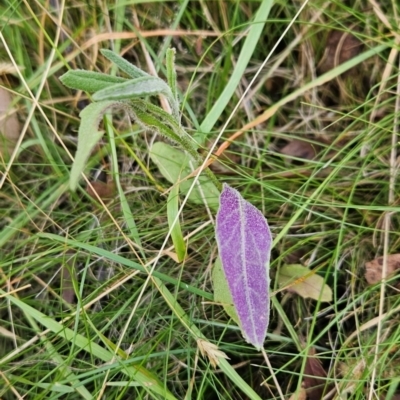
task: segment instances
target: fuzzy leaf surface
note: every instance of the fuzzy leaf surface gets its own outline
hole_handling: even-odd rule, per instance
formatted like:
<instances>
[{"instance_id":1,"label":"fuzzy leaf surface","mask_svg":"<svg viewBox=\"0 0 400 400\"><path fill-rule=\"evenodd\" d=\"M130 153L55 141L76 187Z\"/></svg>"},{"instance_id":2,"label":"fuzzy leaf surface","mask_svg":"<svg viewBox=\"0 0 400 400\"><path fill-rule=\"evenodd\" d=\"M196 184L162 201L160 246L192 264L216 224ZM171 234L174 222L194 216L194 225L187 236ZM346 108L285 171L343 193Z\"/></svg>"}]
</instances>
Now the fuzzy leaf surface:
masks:
<instances>
[{"instance_id":1,"label":"fuzzy leaf surface","mask_svg":"<svg viewBox=\"0 0 400 400\"><path fill-rule=\"evenodd\" d=\"M151 113L147 111L148 112L139 111L135 111L136 119L139 124L145 129L150 130L157 133L178 144L181 144L181 140L176 130L169 124L164 123L162 119Z\"/></svg>"},{"instance_id":2,"label":"fuzzy leaf surface","mask_svg":"<svg viewBox=\"0 0 400 400\"><path fill-rule=\"evenodd\" d=\"M262 348L265 338L269 321L270 302L269 291L269 265L272 237L267 221L261 212L242 197L238 191L224 184L220 199L220 206L216 219L216 235L219 253L235 309L237 313L244 338L258 349Z\"/></svg>"},{"instance_id":3,"label":"fuzzy leaf surface","mask_svg":"<svg viewBox=\"0 0 400 400\"><path fill-rule=\"evenodd\" d=\"M110 50L106 49L102 49L101 52L105 57L116 65L117 65L120 70L124 72L132 78L136 78L144 76L150 76L149 74L137 67L132 64L119 55Z\"/></svg>"},{"instance_id":4,"label":"fuzzy leaf surface","mask_svg":"<svg viewBox=\"0 0 400 400\"><path fill-rule=\"evenodd\" d=\"M100 90L93 94L93 101L112 100L129 100L137 98L162 94L166 96L171 106L174 117L177 118L179 114L179 110L178 105L168 85L160 78L152 76L143 76L138 78L127 80L121 83L117 83L113 85Z\"/></svg>"},{"instance_id":5,"label":"fuzzy leaf surface","mask_svg":"<svg viewBox=\"0 0 400 400\"><path fill-rule=\"evenodd\" d=\"M151 76L144 76L138 78L127 80L123 82L115 84L97 92L93 95L93 100L97 101L106 100L117 100L132 99L136 97L142 97L161 94L165 94L167 97L172 98L172 92L166 83L159 78Z\"/></svg>"},{"instance_id":6,"label":"fuzzy leaf surface","mask_svg":"<svg viewBox=\"0 0 400 400\"><path fill-rule=\"evenodd\" d=\"M78 133L78 146L74 161L70 175L70 186L71 190L75 190L81 174L85 167L86 162L93 149L102 137L104 133L103 129L101 132L98 128L103 116L107 111L116 106L120 106L120 103L113 101L103 101L101 102L93 103L84 108L80 113L81 121Z\"/></svg>"},{"instance_id":7,"label":"fuzzy leaf surface","mask_svg":"<svg viewBox=\"0 0 400 400\"><path fill-rule=\"evenodd\" d=\"M66 86L73 89L80 90L91 93L96 92L109 87L113 85L118 83L122 83L126 81L126 79L101 73L91 71L81 70L71 70L64 74L60 78L61 82Z\"/></svg>"}]
</instances>

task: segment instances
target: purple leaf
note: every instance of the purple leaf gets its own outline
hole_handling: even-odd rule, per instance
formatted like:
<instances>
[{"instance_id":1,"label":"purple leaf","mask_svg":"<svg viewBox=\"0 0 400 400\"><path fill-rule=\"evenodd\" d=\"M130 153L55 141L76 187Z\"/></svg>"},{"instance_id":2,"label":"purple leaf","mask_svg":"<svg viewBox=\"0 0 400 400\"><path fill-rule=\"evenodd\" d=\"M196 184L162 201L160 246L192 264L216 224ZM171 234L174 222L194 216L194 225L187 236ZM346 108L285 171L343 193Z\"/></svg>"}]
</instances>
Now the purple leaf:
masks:
<instances>
[{"instance_id":1,"label":"purple leaf","mask_svg":"<svg viewBox=\"0 0 400 400\"><path fill-rule=\"evenodd\" d=\"M262 213L255 207L244 199L238 191L224 184L220 199L220 206L216 219L216 237L221 261L231 294L234 306L237 312L244 338L258 349L263 347L269 321L269 262L272 238L268 224Z\"/></svg>"}]
</instances>

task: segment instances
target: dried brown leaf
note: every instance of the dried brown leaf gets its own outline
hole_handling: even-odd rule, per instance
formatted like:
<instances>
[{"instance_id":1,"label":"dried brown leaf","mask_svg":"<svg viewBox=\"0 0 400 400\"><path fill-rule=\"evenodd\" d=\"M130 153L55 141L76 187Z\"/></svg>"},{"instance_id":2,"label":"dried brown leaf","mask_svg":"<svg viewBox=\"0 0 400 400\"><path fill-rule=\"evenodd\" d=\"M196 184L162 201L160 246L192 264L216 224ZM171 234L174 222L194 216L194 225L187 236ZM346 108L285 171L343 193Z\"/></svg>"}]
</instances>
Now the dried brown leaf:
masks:
<instances>
[{"instance_id":1,"label":"dried brown leaf","mask_svg":"<svg viewBox=\"0 0 400 400\"><path fill-rule=\"evenodd\" d=\"M200 36L196 39L195 44L195 46L194 47L197 55L202 55L204 51L203 48L203 38L204 37Z\"/></svg>"},{"instance_id":2,"label":"dried brown leaf","mask_svg":"<svg viewBox=\"0 0 400 400\"><path fill-rule=\"evenodd\" d=\"M325 52L321 60L319 69L322 73L326 72L347 61L356 56L361 52L362 44L355 36L348 32L334 30L329 33L327 40Z\"/></svg>"},{"instance_id":3,"label":"dried brown leaf","mask_svg":"<svg viewBox=\"0 0 400 400\"><path fill-rule=\"evenodd\" d=\"M316 155L316 151L315 146L308 142L297 139L293 139L285 146L280 150L281 153L288 156L293 157L312 160Z\"/></svg>"},{"instance_id":4,"label":"dried brown leaf","mask_svg":"<svg viewBox=\"0 0 400 400\"><path fill-rule=\"evenodd\" d=\"M382 280L383 257L379 257L371 261L365 263L365 277L367 281L370 285L376 284ZM387 276L393 275L397 271L400 269L400 254L387 255L387 259L386 268Z\"/></svg>"},{"instance_id":5,"label":"dried brown leaf","mask_svg":"<svg viewBox=\"0 0 400 400\"><path fill-rule=\"evenodd\" d=\"M62 292L61 294L64 301L72 305L75 301L75 291L74 291L71 273L71 270L73 270L73 266L70 264L66 264L62 266L61 273L61 280Z\"/></svg>"},{"instance_id":6,"label":"dried brown leaf","mask_svg":"<svg viewBox=\"0 0 400 400\"><path fill-rule=\"evenodd\" d=\"M306 390L307 394L309 400L321 400L326 392L325 388L326 384L326 380L327 374L321 363L319 359L315 357L315 349L311 348L308 355L305 366L305 375L303 382L303 386Z\"/></svg>"},{"instance_id":7,"label":"dried brown leaf","mask_svg":"<svg viewBox=\"0 0 400 400\"><path fill-rule=\"evenodd\" d=\"M20 135L20 125L16 115L11 108L12 98L9 92L5 88L0 87L0 155L7 156L11 154Z\"/></svg>"},{"instance_id":8,"label":"dried brown leaf","mask_svg":"<svg viewBox=\"0 0 400 400\"><path fill-rule=\"evenodd\" d=\"M171 258L174 262L179 263L180 263L180 261L176 253L172 251L164 250L162 253L162 254L167 256Z\"/></svg>"},{"instance_id":9,"label":"dried brown leaf","mask_svg":"<svg viewBox=\"0 0 400 400\"><path fill-rule=\"evenodd\" d=\"M323 278L308 268L297 264L292 265L284 265L280 268L278 277L277 278L279 286L304 298L309 298L323 302L328 302L332 301L333 294L332 293L332 289L325 283Z\"/></svg>"},{"instance_id":10,"label":"dried brown leaf","mask_svg":"<svg viewBox=\"0 0 400 400\"><path fill-rule=\"evenodd\" d=\"M364 360L355 362L352 360L346 360L346 362L339 363L338 366L338 373L350 383L351 382L358 381L363 378L362 377L365 372L366 365L365 364Z\"/></svg>"},{"instance_id":11,"label":"dried brown leaf","mask_svg":"<svg viewBox=\"0 0 400 400\"><path fill-rule=\"evenodd\" d=\"M112 181L105 183L106 182L96 181L95 182L91 182L91 186L88 185L86 189L88 195L95 199L97 199L95 192L96 192L99 197L103 200L110 200L115 198L116 194L116 187L115 182Z\"/></svg>"}]
</instances>

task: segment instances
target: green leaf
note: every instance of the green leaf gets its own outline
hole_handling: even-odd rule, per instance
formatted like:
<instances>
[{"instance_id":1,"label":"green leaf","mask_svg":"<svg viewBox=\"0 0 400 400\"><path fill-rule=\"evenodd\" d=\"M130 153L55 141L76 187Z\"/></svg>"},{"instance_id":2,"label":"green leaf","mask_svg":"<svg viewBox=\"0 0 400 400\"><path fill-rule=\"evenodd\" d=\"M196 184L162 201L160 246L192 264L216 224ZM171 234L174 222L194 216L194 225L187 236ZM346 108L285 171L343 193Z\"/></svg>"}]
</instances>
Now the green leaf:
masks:
<instances>
[{"instance_id":1,"label":"green leaf","mask_svg":"<svg viewBox=\"0 0 400 400\"><path fill-rule=\"evenodd\" d=\"M174 184L190 174L192 170L189 165L190 157L186 154L168 144L161 142L155 142L150 151L150 156L152 160L158 167L161 173L170 183ZM190 200L197 204L202 204L206 203L212 210L216 211L219 206L219 191L215 185L208 176L201 175L197 183L194 187L189 196L189 200ZM187 194L193 181L193 177L180 182L180 189L183 194ZM193 162L193 167L196 168L198 166Z\"/></svg>"},{"instance_id":2,"label":"green leaf","mask_svg":"<svg viewBox=\"0 0 400 400\"><path fill-rule=\"evenodd\" d=\"M332 301L332 290L328 285L324 283L324 279L309 269L301 265L295 264L293 265L285 265L280 268L278 278L277 278L279 286L304 298L309 298L323 302L328 302Z\"/></svg>"},{"instance_id":3,"label":"green leaf","mask_svg":"<svg viewBox=\"0 0 400 400\"><path fill-rule=\"evenodd\" d=\"M99 131L98 128L103 115L112 108L116 106L122 106L122 103L114 101L101 101L103 102L93 103L89 105L80 113L81 121L78 133L78 146L74 161L70 175L70 189L75 190L81 174L85 168L85 164L94 147L102 137L105 131Z\"/></svg>"},{"instance_id":4,"label":"green leaf","mask_svg":"<svg viewBox=\"0 0 400 400\"><path fill-rule=\"evenodd\" d=\"M194 146L193 140L181 126L179 122L176 118L159 107L148 102L138 99L131 102L134 112L133 118L137 118L139 123L142 122L143 126L156 132L161 135L162 135L180 145L182 149L189 153L196 162L202 162L201 158Z\"/></svg>"},{"instance_id":5,"label":"green leaf","mask_svg":"<svg viewBox=\"0 0 400 400\"><path fill-rule=\"evenodd\" d=\"M164 136L169 139L180 145L182 149L186 151L192 158L196 165L201 165L204 161L195 148L193 140L182 127L179 122L174 117L163 110L159 107L145 101L137 99L131 103L133 109L131 113L132 118L136 120L140 125L157 133ZM221 190L221 185L215 176L209 168L205 168L205 172L217 188ZM190 159L188 159L185 165L189 171L190 169Z\"/></svg>"},{"instance_id":6,"label":"green leaf","mask_svg":"<svg viewBox=\"0 0 400 400\"><path fill-rule=\"evenodd\" d=\"M236 324L240 326L240 322L234 306L232 297L229 288L228 283L223 270L221 261L219 257L217 257L212 270L212 280L214 291L214 301L222 305L226 313L234 320Z\"/></svg>"},{"instance_id":7,"label":"green leaf","mask_svg":"<svg viewBox=\"0 0 400 400\"><path fill-rule=\"evenodd\" d=\"M149 74L135 66L129 62L119 55L107 49L100 49L101 53L109 60L115 64L120 70L124 72L132 78L137 78L146 76L150 76Z\"/></svg>"},{"instance_id":8,"label":"green leaf","mask_svg":"<svg viewBox=\"0 0 400 400\"><path fill-rule=\"evenodd\" d=\"M172 92L166 83L158 77L146 76L144 77L140 77L135 79L127 80L121 83L117 83L93 94L93 100L97 101L108 100L121 100L139 98L153 95L164 94L172 99Z\"/></svg>"},{"instance_id":9,"label":"green leaf","mask_svg":"<svg viewBox=\"0 0 400 400\"><path fill-rule=\"evenodd\" d=\"M136 121L144 128L150 130L159 134L176 143L177 144L181 144L181 139L179 135L176 130L171 127L171 124L167 124L159 118L151 113L147 111L135 111L135 117Z\"/></svg>"},{"instance_id":10,"label":"green leaf","mask_svg":"<svg viewBox=\"0 0 400 400\"><path fill-rule=\"evenodd\" d=\"M73 376L67 376L71 380L71 384L75 386L75 388L56 382L47 383L43 382L33 382L21 376L15 376L11 374L6 375L10 380L15 382L22 383L28 387L35 388L41 388L46 390L64 394L69 393L76 393L77 389L76 385L79 385L79 382L72 382ZM88 399L93 400L93 397L88 390L87 394L84 398ZM57 398L56 396L51 398Z\"/></svg>"},{"instance_id":11,"label":"green leaf","mask_svg":"<svg viewBox=\"0 0 400 400\"><path fill-rule=\"evenodd\" d=\"M66 73L60 77L61 82L66 86L73 89L80 90L91 93L96 92L111 86L118 83L122 83L126 81L126 79L105 74L91 71L81 70L71 70Z\"/></svg>"},{"instance_id":12,"label":"green leaf","mask_svg":"<svg viewBox=\"0 0 400 400\"><path fill-rule=\"evenodd\" d=\"M183 261L186 254L186 245L183 236L180 224L179 218L176 218L177 217L179 209L179 185L177 182L171 189L168 197L167 206L167 212L169 229L171 230L171 236L178 259L179 262ZM172 225L175 220L176 219L175 225Z\"/></svg>"},{"instance_id":13,"label":"green leaf","mask_svg":"<svg viewBox=\"0 0 400 400\"><path fill-rule=\"evenodd\" d=\"M171 106L174 117L178 119L179 113L179 107L168 85L160 78L151 76L144 76L118 83L100 90L93 94L93 100L97 101L108 100L128 100L161 94L165 95Z\"/></svg>"}]
</instances>

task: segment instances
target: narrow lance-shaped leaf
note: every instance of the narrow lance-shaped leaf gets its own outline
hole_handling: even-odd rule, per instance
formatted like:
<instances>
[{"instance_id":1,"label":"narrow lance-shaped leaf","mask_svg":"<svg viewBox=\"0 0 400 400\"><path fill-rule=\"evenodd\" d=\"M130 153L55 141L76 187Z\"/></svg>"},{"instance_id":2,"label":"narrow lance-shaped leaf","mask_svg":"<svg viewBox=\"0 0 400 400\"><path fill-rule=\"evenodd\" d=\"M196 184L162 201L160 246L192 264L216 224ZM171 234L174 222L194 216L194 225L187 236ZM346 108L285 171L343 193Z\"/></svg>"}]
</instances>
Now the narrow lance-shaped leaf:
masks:
<instances>
[{"instance_id":1,"label":"narrow lance-shaped leaf","mask_svg":"<svg viewBox=\"0 0 400 400\"><path fill-rule=\"evenodd\" d=\"M201 163L203 160L195 148L192 139L179 123L174 116L168 113L159 107L155 105L140 99L136 99L131 101L132 108L134 109L137 117L140 115L148 115L152 120L158 122L149 123L148 125L156 127L159 134L164 136L180 145L183 150L187 151L196 162Z\"/></svg>"},{"instance_id":2,"label":"narrow lance-shaped leaf","mask_svg":"<svg viewBox=\"0 0 400 400\"><path fill-rule=\"evenodd\" d=\"M143 76L150 76L149 74L135 66L125 59L119 55L110 50L106 49L102 49L101 52L105 57L116 65L118 66L118 68L124 72L132 78L137 78Z\"/></svg>"},{"instance_id":3,"label":"narrow lance-shaped leaf","mask_svg":"<svg viewBox=\"0 0 400 400\"><path fill-rule=\"evenodd\" d=\"M60 77L61 82L66 86L73 89L82 90L90 93L98 91L104 89L113 85L117 83L122 83L126 81L126 79L119 77L109 75L92 71L80 70L71 70L66 73Z\"/></svg>"},{"instance_id":4,"label":"narrow lance-shaped leaf","mask_svg":"<svg viewBox=\"0 0 400 400\"><path fill-rule=\"evenodd\" d=\"M182 231L179 219L178 218L173 226L175 220L179 210L179 182L171 188L168 198L167 206L167 210L168 224L171 231L171 236L174 246L177 257L179 262L183 261L185 257L186 251L186 245L185 241L183 237Z\"/></svg>"},{"instance_id":5,"label":"narrow lance-shaped leaf","mask_svg":"<svg viewBox=\"0 0 400 400\"><path fill-rule=\"evenodd\" d=\"M71 190L75 190L79 180L80 175L83 171L85 167L85 164L90 154L94 147L103 136L104 132L103 130L99 131L98 128L101 120L104 114L113 107L118 106L123 106L123 104L115 101L102 101L104 102L93 103L84 108L80 114L81 122L78 134L78 146L70 176L70 186Z\"/></svg>"},{"instance_id":6,"label":"narrow lance-shaped leaf","mask_svg":"<svg viewBox=\"0 0 400 400\"><path fill-rule=\"evenodd\" d=\"M165 82L159 78L150 76L146 76L128 80L122 83L118 83L96 92L93 96L93 100L97 101L106 100L123 100L152 95L156 95L162 93L172 98L171 90Z\"/></svg>"},{"instance_id":7,"label":"narrow lance-shaped leaf","mask_svg":"<svg viewBox=\"0 0 400 400\"><path fill-rule=\"evenodd\" d=\"M201 165L203 163L203 159L199 153L196 150L193 144L193 140L174 117L163 110L161 108L150 103L145 103L139 99L136 99L131 102L135 111L136 117L132 113L132 118L135 119L145 127L155 131L161 135L163 135L179 144L193 159L197 165ZM209 168L205 168L205 173L219 190L221 189L221 184ZM185 160L185 165L190 171L190 164ZM135 109L139 107L139 111Z\"/></svg>"},{"instance_id":8,"label":"narrow lance-shaped leaf","mask_svg":"<svg viewBox=\"0 0 400 400\"><path fill-rule=\"evenodd\" d=\"M235 308L240 322L242 333L246 340L258 349L262 348L265 338L269 321L270 300L269 295L269 262L272 238L267 221L261 212L242 197L238 191L224 184L220 199L220 206L216 219L216 235L220 258Z\"/></svg>"},{"instance_id":9,"label":"narrow lance-shaped leaf","mask_svg":"<svg viewBox=\"0 0 400 400\"><path fill-rule=\"evenodd\" d=\"M170 88L163 80L157 77L149 76L143 76L135 79L127 80L121 83L117 83L113 85L100 90L93 94L93 101L112 100L129 100L142 97L162 94L166 96L171 106L174 117L177 118L179 114L178 104L175 100Z\"/></svg>"}]
</instances>

